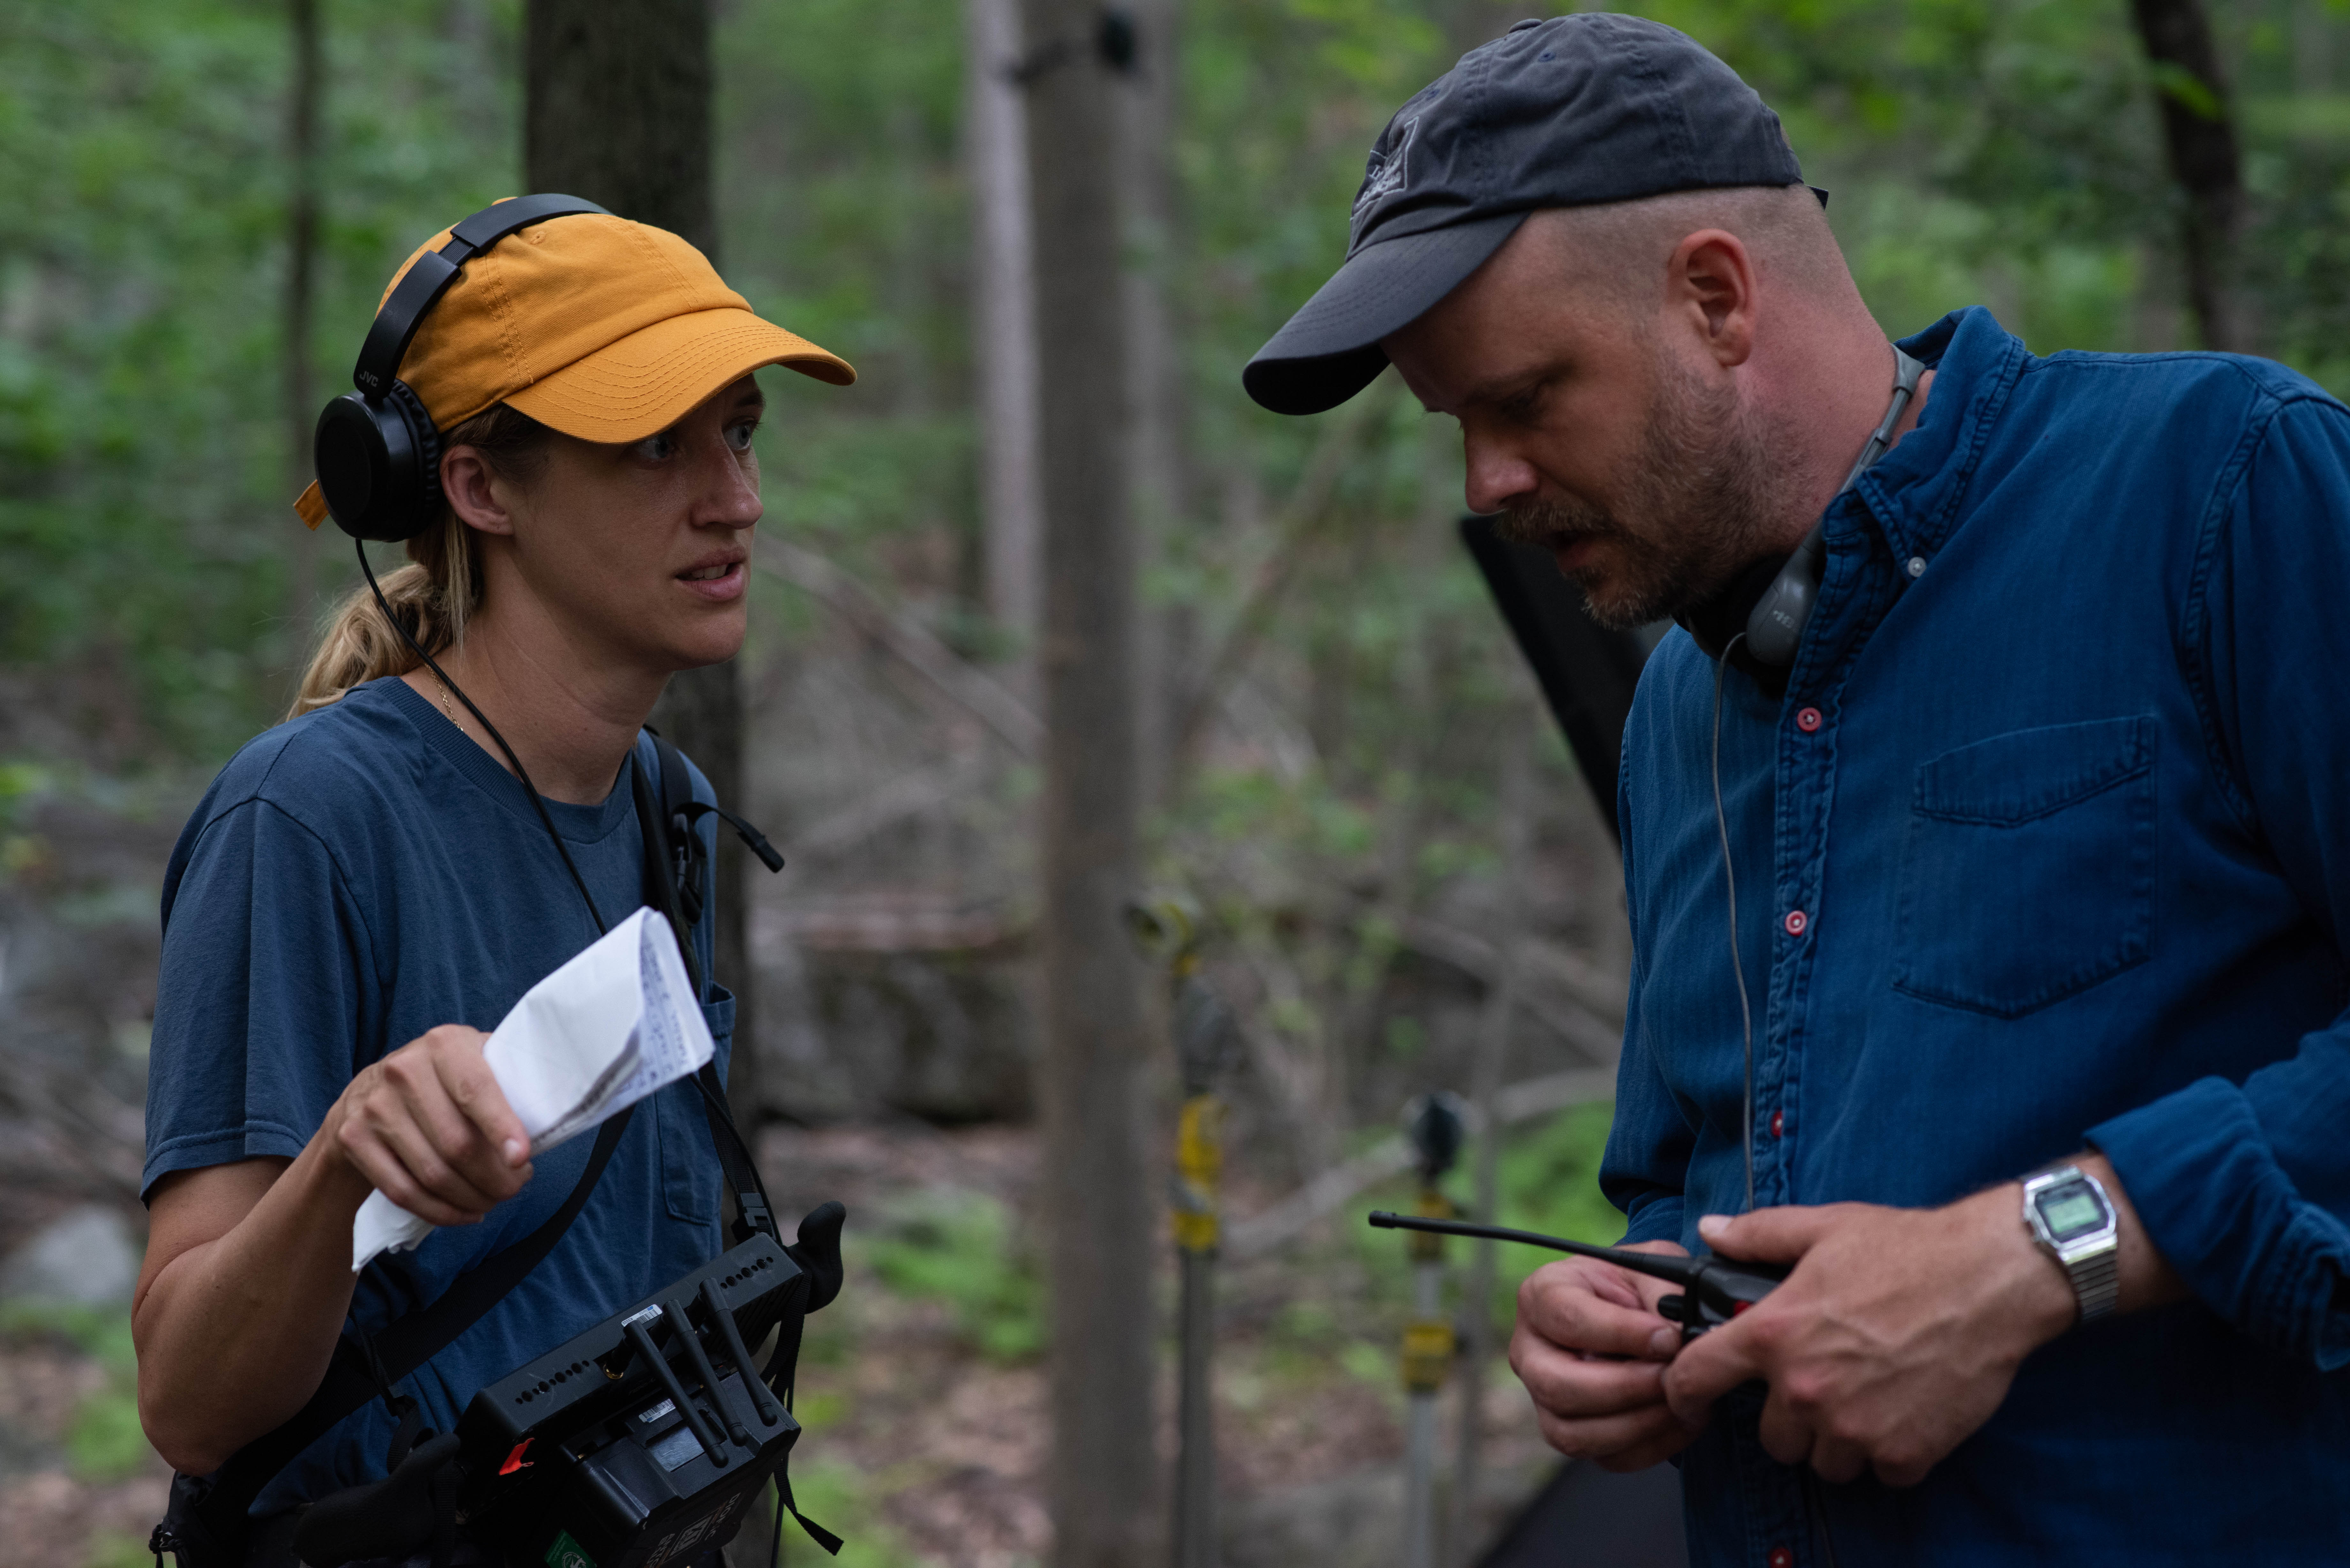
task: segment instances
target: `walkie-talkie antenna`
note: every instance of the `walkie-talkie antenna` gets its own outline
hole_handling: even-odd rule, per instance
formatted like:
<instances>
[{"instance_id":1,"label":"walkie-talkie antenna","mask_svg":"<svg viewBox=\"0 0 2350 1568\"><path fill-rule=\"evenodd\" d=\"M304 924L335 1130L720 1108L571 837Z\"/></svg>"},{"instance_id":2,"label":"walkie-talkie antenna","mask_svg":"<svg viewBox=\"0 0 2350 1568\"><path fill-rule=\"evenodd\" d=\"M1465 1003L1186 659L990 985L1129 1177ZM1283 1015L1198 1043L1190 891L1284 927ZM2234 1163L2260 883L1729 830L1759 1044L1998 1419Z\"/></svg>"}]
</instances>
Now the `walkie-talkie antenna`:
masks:
<instances>
[{"instance_id":1,"label":"walkie-talkie antenna","mask_svg":"<svg viewBox=\"0 0 2350 1568\"><path fill-rule=\"evenodd\" d=\"M1382 1210L1370 1213L1367 1220L1374 1228L1411 1230L1516 1242L1598 1260L1679 1285L1682 1293L1663 1297L1656 1305L1660 1314L1682 1324L1685 1334L1693 1335L1727 1322L1761 1300L1788 1275L1790 1266L1732 1260L1715 1255L1690 1257L1652 1253L1582 1242L1541 1233L1463 1221L1406 1216Z\"/></svg>"},{"instance_id":2,"label":"walkie-talkie antenna","mask_svg":"<svg viewBox=\"0 0 2350 1568\"><path fill-rule=\"evenodd\" d=\"M1604 1261L1687 1287L1694 1276L1695 1261L1578 1241L1535 1232L1461 1221L1420 1218L1380 1210L1370 1213L1367 1222L1375 1228L1409 1230L1523 1243Z\"/></svg>"}]
</instances>

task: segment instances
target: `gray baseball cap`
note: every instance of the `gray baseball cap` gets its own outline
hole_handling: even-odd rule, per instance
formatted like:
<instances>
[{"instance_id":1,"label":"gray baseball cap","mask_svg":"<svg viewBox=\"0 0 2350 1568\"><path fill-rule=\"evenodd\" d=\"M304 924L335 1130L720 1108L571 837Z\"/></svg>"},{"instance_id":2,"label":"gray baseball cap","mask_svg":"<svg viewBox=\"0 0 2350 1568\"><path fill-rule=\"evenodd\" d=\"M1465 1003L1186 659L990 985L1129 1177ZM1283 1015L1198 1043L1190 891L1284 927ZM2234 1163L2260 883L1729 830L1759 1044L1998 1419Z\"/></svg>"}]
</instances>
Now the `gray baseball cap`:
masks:
<instances>
[{"instance_id":1,"label":"gray baseball cap","mask_svg":"<svg viewBox=\"0 0 2350 1568\"><path fill-rule=\"evenodd\" d=\"M1306 414L1332 409L1367 385L1388 362L1378 340L1419 318L1476 270L1535 209L1618 202L1690 189L1799 184L1804 176L1777 117L1731 69L1684 34L1642 17L1596 13L1523 21L1472 52L1399 109L1375 142L1353 209L1348 250L1341 268L1246 365L1243 383L1256 402L1278 413Z\"/></svg>"}]
</instances>

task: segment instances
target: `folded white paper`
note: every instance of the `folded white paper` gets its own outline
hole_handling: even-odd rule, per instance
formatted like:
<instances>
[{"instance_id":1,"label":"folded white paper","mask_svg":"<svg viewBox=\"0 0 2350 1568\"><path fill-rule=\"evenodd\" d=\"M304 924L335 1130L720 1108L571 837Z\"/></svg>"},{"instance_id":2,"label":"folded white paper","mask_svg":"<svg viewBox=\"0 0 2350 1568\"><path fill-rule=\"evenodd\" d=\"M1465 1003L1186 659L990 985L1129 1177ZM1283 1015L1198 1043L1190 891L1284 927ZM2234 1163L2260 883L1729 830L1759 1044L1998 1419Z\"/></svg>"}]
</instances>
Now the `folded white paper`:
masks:
<instances>
[{"instance_id":1,"label":"folded white paper","mask_svg":"<svg viewBox=\"0 0 2350 1568\"><path fill-rule=\"evenodd\" d=\"M715 1048L668 926L651 909L642 909L534 986L505 1016L484 1047L487 1065L530 1137L535 1158L705 1064ZM376 1191L360 1205L353 1229L354 1272L382 1252L413 1248L434 1228Z\"/></svg>"}]
</instances>

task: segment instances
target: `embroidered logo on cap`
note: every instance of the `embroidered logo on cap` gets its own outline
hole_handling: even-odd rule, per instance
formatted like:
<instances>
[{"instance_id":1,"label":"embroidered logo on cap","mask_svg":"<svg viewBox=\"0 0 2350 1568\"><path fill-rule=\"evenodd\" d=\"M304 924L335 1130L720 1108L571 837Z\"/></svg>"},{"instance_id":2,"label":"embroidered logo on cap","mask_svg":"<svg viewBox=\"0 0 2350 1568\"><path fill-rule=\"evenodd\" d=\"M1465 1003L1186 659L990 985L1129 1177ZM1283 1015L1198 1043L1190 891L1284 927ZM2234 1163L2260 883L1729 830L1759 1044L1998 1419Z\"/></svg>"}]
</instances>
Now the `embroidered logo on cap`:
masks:
<instances>
[{"instance_id":1,"label":"embroidered logo on cap","mask_svg":"<svg viewBox=\"0 0 2350 1568\"><path fill-rule=\"evenodd\" d=\"M1374 151L1368 161L1366 179L1351 210L1351 225L1357 238L1369 210L1382 200L1408 189L1409 175L1409 156L1420 121L1418 116L1404 123L1394 146L1386 154Z\"/></svg>"}]
</instances>

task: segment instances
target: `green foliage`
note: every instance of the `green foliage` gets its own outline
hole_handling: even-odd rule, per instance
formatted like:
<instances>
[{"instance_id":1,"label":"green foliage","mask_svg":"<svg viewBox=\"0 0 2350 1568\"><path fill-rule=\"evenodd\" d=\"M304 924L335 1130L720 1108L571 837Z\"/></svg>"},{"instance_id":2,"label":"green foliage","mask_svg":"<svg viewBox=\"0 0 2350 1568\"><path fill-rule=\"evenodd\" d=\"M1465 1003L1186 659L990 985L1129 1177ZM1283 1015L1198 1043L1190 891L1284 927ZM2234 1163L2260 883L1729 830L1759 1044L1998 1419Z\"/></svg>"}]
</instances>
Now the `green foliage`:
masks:
<instances>
[{"instance_id":1,"label":"green foliage","mask_svg":"<svg viewBox=\"0 0 2350 1568\"><path fill-rule=\"evenodd\" d=\"M18 1300L0 1303L0 1341L56 1340L99 1361L115 1373L134 1373L136 1361L130 1315L126 1310L88 1307L70 1303Z\"/></svg>"},{"instance_id":2,"label":"green foliage","mask_svg":"<svg viewBox=\"0 0 2350 1568\"><path fill-rule=\"evenodd\" d=\"M1597 1182L1599 1162L1612 1120L1613 1103L1594 1103L1571 1107L1530 1127L1513 1131L1504 1140L1500 1164L1501 1224L1601 1244L1613 1244L1623 1237L1626 1217L1602 1194ZM1534 1256L1521 1250L1518 1262L1532 1263Z\"/></svg>"},{"instance_id":3,"label":"green foliage","mask_svg":"<svg viewBox=\"0 0 2350 1568\"><path fill-rule=\"evenodd\" d=\"M152 1453L141 1426L134 1387L110 1387L86 1399L77 1412L67 1439L67 1451L71 1469L82 1480L111 1482L138 1473L152 1462Z\"/></svg>"},{"instance_id":4,"label":"green foliage","mask_svg":"<svg viewBox=\"0 0 2350 1568\"><path fill-rule=\"evenodd\" d=\"M83 1560L83 1568L151 1568L152 1559L144 1536L107 1531L99 1533L93 1538Z\"/></svg>"},{"instance_id":5,"label":"green foliage","mask_svg":"<svg viewBox=\"0 0 2350 1568\"><path fill-rule=\"evenodd\" d=\"M883 1479L839 1462L820 1459L793 1465L790 1475L795 1500L803 1514L844 1538L839 1556L829 1560L844 1568L911 1568L920 1561L886 1522L879 1502L886 1487ZM782 1524L785 1562L821 1560L817 1548L802 1534L796 1523L785 1513Z\"/></svg>"},{"instance_id":6,"label":"green foliage","mask_svg":"<svg viewBox=\"0 0 2350 1568\"><path fill-rule=\"evenodd\" d=\"M289 46L282 7L252 0L25 0L0 10L0 663L88 666L111 671L155 758L215 757L265 721L302 631L286 619L289 557L302 535L287 507L296 485L281 374L287 171L281 145ZM515 184L508 57L516 6L399 0L365 6L328 0L322 8L329 74L315 385L320 399L335 389L390 268L434 228Z\"/></svg>"},{"instance_id":7,"label":"green foliage","mask_svg":"<svg viewBox=\"0 0 2350 1568\"><path fill-rule=\"evenodd\" d=\"M845 357L859 369L859 384L844 391L785 372L765 377L772 410L762 437L769 524L830 554L869 579L888 577L884 551L902 566L908 540L942 535L962 552L974 526L966 308L969 211L958 160L964 27L958 0L816 0L731 7L720 22L719 189L725 275L759 311ZM952 587L932 576L905 585L919 592Z\"/></svg>"},{"instance_id":8,"label":"green foliage","mask_svg":"<svg viewBox=\"0 0 2350 1568\"><path fill-rule=\"evenodd\" d=\"M65 1303L13 1302L0 1305L0 1342L58 1340L99 1362L106 1371L106 1383L85 1397L75 1412L66 1437L66 1454L72 1471L81 1480L102 1482L122 1480L156 1463L140 1421L136 1394L136 1356L128 1310L90 1308Z\"/></svg>"},{"instance_id":9,"label":"green foliage","mask_svg":"<svg viewBox=\"0 0 2350 1568\"><path fill-rule=\"evenodd\" d=\"M1018 1250L1009 1212L999 1200L981 1193L936 1189L910 1198L884 1217L878 1238L868 1244L868 1263L888 1289L904 1297L943 1303L952 1311L960 1334L974 1349L993 1361L1012 1362L1034 1357L1044 1346L1042 1294L1033 1265Z\"/></svg>"}]
</instances>

